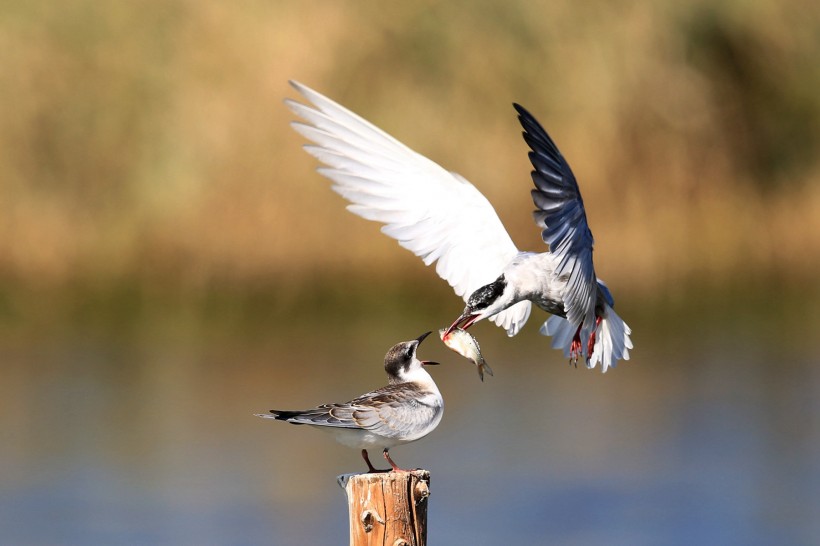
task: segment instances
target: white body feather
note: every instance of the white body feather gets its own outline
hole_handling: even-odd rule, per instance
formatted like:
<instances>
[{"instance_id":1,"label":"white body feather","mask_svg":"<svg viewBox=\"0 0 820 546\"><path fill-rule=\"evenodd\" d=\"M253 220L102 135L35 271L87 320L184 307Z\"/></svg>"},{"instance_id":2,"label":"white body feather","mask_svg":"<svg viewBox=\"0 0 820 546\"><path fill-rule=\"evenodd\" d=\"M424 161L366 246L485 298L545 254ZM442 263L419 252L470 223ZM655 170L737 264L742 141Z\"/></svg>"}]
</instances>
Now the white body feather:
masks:
<instances>
[{"instance_id":1,"label":"white body feather","mask_svg":"<svg viewBox=\"0 0 820 546\"><path fill-rule=\"evenodd\" d=\"M471 294L504 274L512 288L489 312L482 315L505 329L510 337L518 333L530 315L532 302L547 311L568 317L553 316L540 328L542 333L553 336L552 345L569 353L572 340L579 328L583 340L596 333L595 349L589 355L585 345L582 351L590 368L600 362L604 372L621 358L628 359L631 346L630 329L606 304L601 323L595 332L597 287L592 260L592 241L575 180L565 161L541 127L518 106L527 141L536 153L529 154L534 166L536 220L551 251L539 254L518 251L490 203L469 181L422 156L356 114L300 83L290 83L313 107L290 100L284 101L304 122L292 122L294 129L313 143L304 149L325 165L317 170L333 182L332 189L350 202L347 209L363 218L385 224L381 230L430 265L436 263L436 273L452 286L456 294L467 301ZM558 229L547 223L559 217Z\"/></svg>"}]
</instances>

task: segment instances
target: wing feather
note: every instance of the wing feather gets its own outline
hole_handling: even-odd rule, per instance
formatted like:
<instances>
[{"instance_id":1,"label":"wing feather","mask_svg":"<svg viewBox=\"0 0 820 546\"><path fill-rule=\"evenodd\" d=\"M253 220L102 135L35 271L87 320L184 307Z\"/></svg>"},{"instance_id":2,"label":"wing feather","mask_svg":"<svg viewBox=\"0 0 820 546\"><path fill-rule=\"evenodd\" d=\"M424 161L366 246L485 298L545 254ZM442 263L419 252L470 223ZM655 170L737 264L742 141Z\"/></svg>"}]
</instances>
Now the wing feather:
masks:
<instances>
[{"instance_id":1,"label":"wing feather","mask_svg":"<svg viewBox=\"0 0 820 546\"><path fill-rule=\"evenodd\" d=\"M406 439L409 433L430 422L438 412L442 411L441 406L426 405L419 400L424 398L424 393L405 384L395 384L386 386L361 396L345 404L339 404L333 405L350 415L350 420L359 428L365 429L385 437Z\"/></svg>"},{"instance_id":2,"label":"wing feather","mask_svg":"<svg viewBox=\"0 0 820 546\"><path fill-rule=\"evenodd\" d=\"M597 284L592 257L594 239L588 226L582 198L574 174L555 144L544 129L528 111L515 103L521 125L524 129L523 137L531 149L529 157L533 166L532 177L535 187L531 192L536 209L533 214L535 221L542 229L542 238L549 246L550 252L559 258L556 275L570 275L564 297L564 304L567 320L577 328L580 324L588 335L594 326Z\"/></svg>"},{"instance_id":3,"label":"wing feather","mask_svg":"<svg viewBox=\"0 0 820 546\"><path fill-rule=\"evenodd\" d=\"M412 150L362 118L313 90L297 82L290 83L311 105L289 100L284 101L303 122L292 122L293 128L312 143L304 148L326 166L318 171L333 182L332 189L350 202L348 210L368 220L383 223L382 231L422 259L427 266L437 261L436 272L466 301L474 290L495 280L518 251L490 203L471 183ZM506 329L509 335L516 334L529 316L530 302L523 302L496 315L492 320Z\"/></svg>"}]
</instances>

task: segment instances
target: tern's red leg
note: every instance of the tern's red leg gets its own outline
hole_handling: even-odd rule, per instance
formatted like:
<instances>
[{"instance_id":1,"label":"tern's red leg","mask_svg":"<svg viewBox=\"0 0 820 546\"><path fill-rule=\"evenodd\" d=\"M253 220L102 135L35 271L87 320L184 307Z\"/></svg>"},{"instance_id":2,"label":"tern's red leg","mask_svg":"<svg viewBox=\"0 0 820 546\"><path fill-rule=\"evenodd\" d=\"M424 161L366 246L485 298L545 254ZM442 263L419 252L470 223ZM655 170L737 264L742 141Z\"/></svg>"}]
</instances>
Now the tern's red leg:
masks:
<instances>
[{"instance_id":1,"label":"tern's red leg","mask_svg":"<svg viewBox=\"0 0 820 546\"><path fill-rule=\"evenodd\" d=\"M592 355L594 348L596 336L597 329L603 319L599 316L600 317L596 317L596 322L595 327L592 332L589 338L588 343L588 355Z\"/></svg>"},{"instance_id":2,"label":"tern's red leg","mask_svg":"<svg viewBox=\"0 0 820 546\"><path fill-rule=\"evenodd\" d=\"M582 346L581 342L580 337L581 326L579 326L573 339L570 346L570 364L574 364L577 368L577 362L578 358L582 353Z\"/></svg>"},{"instance_id":3,"label":"tern's red leg","mask_svg":"<svg viewBox=\"0 0 820 546\"><path fill-rule=\"evenodd\" d=\"M364 460L368 466L368 473L380 473L387 472L390 470L380 470L375 468L371 463L366 449L362 449L361 453Z\"/></svg>"},{"instance_id":4,"label":"tern's red leg","mask_svg":"<svg viewBox=\"0 0 820 546\"><path fill-rule=\"evenodd\" d=\"M401 468L396 465L394 461L390 457L388 448L385 448L383 452L384 457L391 466L393 471L396 472L409 472L409 470L406 470Z\"/></svg>"}]
</instances>

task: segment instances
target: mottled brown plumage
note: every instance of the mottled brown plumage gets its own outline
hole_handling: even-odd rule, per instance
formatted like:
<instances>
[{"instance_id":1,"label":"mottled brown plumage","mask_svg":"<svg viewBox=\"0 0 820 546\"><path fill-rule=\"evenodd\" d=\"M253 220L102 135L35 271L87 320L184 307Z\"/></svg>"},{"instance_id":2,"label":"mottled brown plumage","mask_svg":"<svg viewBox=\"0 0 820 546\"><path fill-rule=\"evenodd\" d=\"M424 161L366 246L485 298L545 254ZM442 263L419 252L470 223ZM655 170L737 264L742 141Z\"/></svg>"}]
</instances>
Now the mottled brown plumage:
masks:
<instances>
[{"instance_id":1,"label":"mottled brown plumage","mask_svg":"<svg viewBox=\"0 0 820 546\"><path fill-rule=\"evenodd\" d=\"M441 419L443 411L443 399L431 377L423 367L435 363L416 359L416 349L429 332L418 339L400 343L391 348L385 357L385 369L388 375L389 384L344 403L323 404L314 408L299 411L281 410L270 410L270 414L256 414L261 417L285 421L293 424L315 426L332 433L341 444L362 449L362 454L371 472L375 470L368 459L366 448L382 448L385 457L391 464L394 470L400 470L389 457L388 451L390 447L420 439L436 428Z\"/></svg>"}]
</instances>

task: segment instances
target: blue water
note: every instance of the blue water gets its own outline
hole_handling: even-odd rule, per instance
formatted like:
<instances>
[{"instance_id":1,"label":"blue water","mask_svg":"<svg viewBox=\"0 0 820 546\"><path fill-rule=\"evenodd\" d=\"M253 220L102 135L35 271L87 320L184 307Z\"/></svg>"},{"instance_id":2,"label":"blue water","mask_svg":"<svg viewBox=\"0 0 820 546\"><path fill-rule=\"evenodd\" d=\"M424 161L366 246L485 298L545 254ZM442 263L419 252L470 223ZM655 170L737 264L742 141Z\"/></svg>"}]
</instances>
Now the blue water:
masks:
<instances>
[{"instance_id":1,"label":"blue water","mask_svg":"<svg viewBox=\"0 0 820 546\"><path fill-rule=\"evenodd\" d=\"M472 365L450 352L432 337L421 347L421 356L443 362L433 373L447 401L442 425L426 439L391 451L399 465L427 468L432 474L429 522L430 544L567 544L571 545L820 544L820 373L818 343L789 331L729 326L715 318L709 327L675 328L647 313L636 318L633 359L606 374L573 368L539 336L533 323L514 340L488 324L473 328L496 375L481 383ZM382 355L394 342L415 337L431 326L413 318L400 321L329 321L318 331L307 322L281 328L271 324L268 335L246 336L231 329L173 330L137 325L126 334L76 328L60 335L21 338L8 332L2 339L0 401L0 544L266 544L347 544L346 503L335 476L364 469L358 453L335 444L320 432L256 418L251 414L275 407L296 408L351 397L383 384Z\"/></svg>"}]
</instances>

